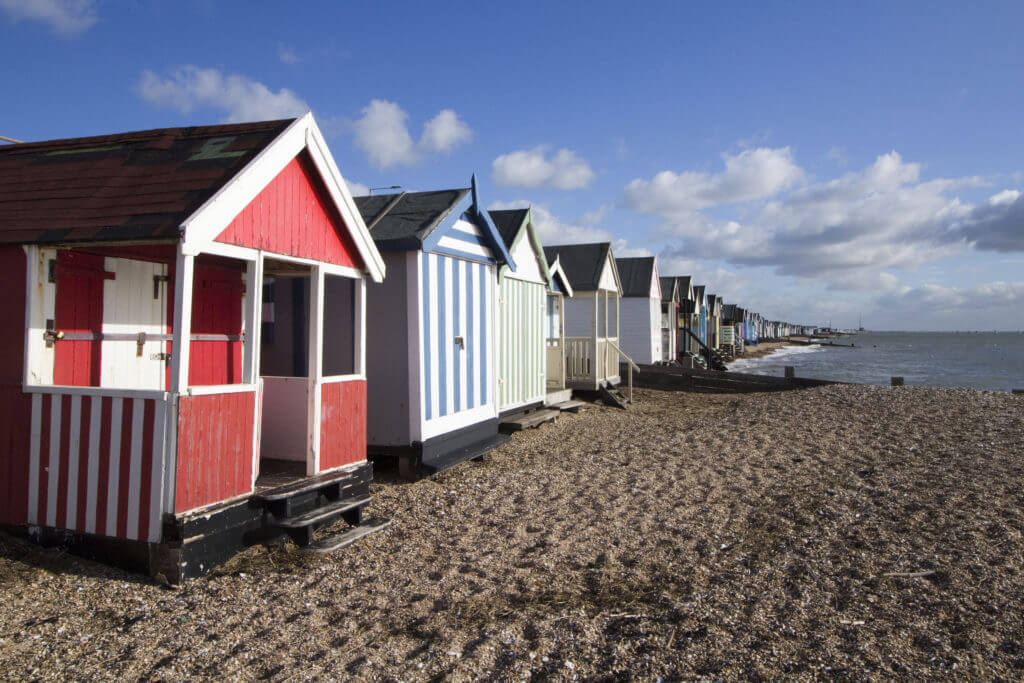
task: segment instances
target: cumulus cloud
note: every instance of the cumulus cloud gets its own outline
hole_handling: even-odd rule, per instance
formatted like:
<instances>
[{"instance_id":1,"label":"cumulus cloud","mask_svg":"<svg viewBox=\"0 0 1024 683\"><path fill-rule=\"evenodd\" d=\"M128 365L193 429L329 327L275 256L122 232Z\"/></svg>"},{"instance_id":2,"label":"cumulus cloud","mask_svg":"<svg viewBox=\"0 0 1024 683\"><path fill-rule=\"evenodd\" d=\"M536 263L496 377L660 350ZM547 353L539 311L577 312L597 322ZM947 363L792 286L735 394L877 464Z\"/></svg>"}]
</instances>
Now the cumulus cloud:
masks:
<instances>
[{"instance_id":1,"label":"cumulus cloud","mask_svg":"<svg viewBox=\"0 0 1024 683\"><path fill-rule=\"evenodd\" d=\"M356 196L364 196L369 194L369 186L348 179L344 179L351 195Z\"/></svg>"},{"instance_id":2,"label":"cumulus cloud","mask_svg":"<svg viewBox=\"0 0 1024 683\"><path fill-rule=\"evenodd\" d=\"M420 143L422 148L431 152L447 153L456 147L471 140L473 136L473 132L465 122L459 118L456 112L451 109L444 109L432 119L425 124Z\"/></svg>"},{"instance_id":3,"label":"cumulus cloud","mask_svg":"<svg viewBox=\"0 0 1024 683\"><path fill-rule=\"evenodd\" d=\"M559 149L553 155L549 155L550 148L544 144L527 150L519 150L498 156L492 163L492 171L495 182L500 186L511 186L533 188L579 189L587 187L596 175L588 162L567 149Z\"/></svg>"},{"instance_id":4,"label":"cumulus cloud","mask_svg":"<svg viewBox=\"0 0 1024 683\"><path fill-rule=\"evenodd\" d=\"M11 20L16 22L24 20L37 21L48 25L53 32L59 35L68 36L83 32L95 24L98 20L94 0L0 0L0 10L4 11Z\"/></svg>"},{"instance_id":5,"label":"cumulus cloud","mask_svg":"<svg viewBox=\"0 0 1024 683\"><path fill-rule=\"evenodd\" d=\"M429 153L447 153L472 139L473 133L469 126L451 109L443 110L425 124L419 143L414 141L407 124L408 115L397 103L374 98L361 112L361 116L352 125L356 146L363 150L372 164L382 170L415 163Z\"/></svg>"},{"instance_id":6,"label":"cumulus cloud","mask_svg":"<svg viewBox=\"0 0 1024 683\"><path fill-rule=\"evenodd\" d=\"M781 180L803 177L800 169L785 171L769 170L761 180L751 180L749 175L734 173L734 180L745 176L749 182L722 183L734 189L692 193L690 184L681 184L683 198L673 198L672 193L652 191L654 184L627 186L627 203L637 210L662 217L661 233L677 240L692 257L719 259L735 265L772 267L778 274L817 278L835 289L896 288L894 270L913 270L926 263L962 252L969 237L985 248L1011 250L1021 234L1010 229L1021 197L1003 192L978 209L954 196L957 189L983 184L979 178L922 180L920 164L907 162L896 152L880 155L870 166L834 179L783 191L789 181ZM751 207L742 220L722 220L696 208L716 205L723 196L765 200ZM750 163L744 161L746 168L779 169L787 165Z\"/></svg>"},{"instance_id":7,"label":"cumulus cloud","mask_svg":"<svg viewBox=\"0 0 1024 683\"><path fill-rule=\"evenodd\" d=\"M545 246L566 244L613 241L614 237L611 233L577 221L566 221L558 217L542 206L534 204L527 200L522 199L511 201L497 201L488 206L488 210L497 210L518 209L532 207L533 220L541 241Z\"/></svg>"},{"instance_id":8,"label":"cumulus cloud","mask_svg":"<svg viewBox=\"0 0 1024 683\"><path fill-rule=\"evenodd\" d=\"M998 281L967 287L953 287L931 284L906 289L897 295L880 298L875 302L876 313L872 317L882 326L898 329L958 329L973 328L1019 330L1024 326L1024 281Z\"/></svg>"},{"instance_id":9,"label":"cumulus cloud","mask_svg":"<svg viewBox=\"0 0 1024 683\"><path fill-rule=\"evenodd\" d=\"M283 88L275 92L262 83L237 74L226 74L215 68L202 68L192 65L180 67L165 78L149 70L144 71L138 85L138 91L142 98L153 106L175 110L185 114L201 108L210 108L224 112L223 121L235 122L280 119L298 116L309 110L308 105L290 89Z\"/></svg>"},{"instance_id":10,"label":"cumulus cloud","mask_svg":"<svg viewBox=\"0 0 1024 683\"><path fill-rule=\"evenodd\" d=\"M1024 252L1024 195L1016 190L1005 190L990 197L987 203L976 207L963 219L959 233L977 249L1007 253L1012 252Z\"/></svg>"},{"instance_id":11,"label":"cumulus cloud","mask_svg":"<svg viewBox=\"0 0 1024 683\"><path fill-rule=\"evenodd\" d=\"M666 216L683 215L706 208L767 198L795 185L804 178L804 172L795 162L790 147L776 149L762 148L743 151L735 155L723 154L725 170L717 174L689 171L678 173L666 170L659 173L649 180L635 179L625 187L625 201L628 206L642 212Z\"/></svg>"}]
</instances>

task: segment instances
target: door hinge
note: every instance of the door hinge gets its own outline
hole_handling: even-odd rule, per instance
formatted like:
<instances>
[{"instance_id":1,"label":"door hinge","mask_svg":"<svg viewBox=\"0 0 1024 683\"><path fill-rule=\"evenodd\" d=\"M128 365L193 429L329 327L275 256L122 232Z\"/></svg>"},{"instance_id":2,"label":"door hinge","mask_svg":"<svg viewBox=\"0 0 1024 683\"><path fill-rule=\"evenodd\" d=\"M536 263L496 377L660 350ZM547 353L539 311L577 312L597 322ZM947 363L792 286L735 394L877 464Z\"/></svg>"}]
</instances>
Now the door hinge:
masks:
<instances>
[{"instance_id":1,"label":"door hinge","mask_svg":"<svg viewBox=\"0 0 1024 683\"><path fill-rule=\"evenodd\" d=\"M153 275L153 299L160 299L160 283L165 283L169 282L169 277L166 275Z\"/></svg>"}]
</instances>

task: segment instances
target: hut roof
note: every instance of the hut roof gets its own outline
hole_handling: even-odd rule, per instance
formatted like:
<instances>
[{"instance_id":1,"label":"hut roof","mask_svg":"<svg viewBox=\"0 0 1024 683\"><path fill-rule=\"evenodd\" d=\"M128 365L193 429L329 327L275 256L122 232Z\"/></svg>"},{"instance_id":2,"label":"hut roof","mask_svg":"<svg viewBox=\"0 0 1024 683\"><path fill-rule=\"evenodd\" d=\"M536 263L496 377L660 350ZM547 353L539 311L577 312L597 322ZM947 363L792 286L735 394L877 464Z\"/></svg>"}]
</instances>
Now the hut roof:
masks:
<instances>
[{"instance_id":1,"label":"hut roof","mask_svg":"<svg viewBox=\"0 0 1024 683\"><path fill-rule=\"evenodd\" d=\"M529 209L498 210L488 211L507 248L511 249L515 239L529 212Z\"/></svg>"},{"instance_id":2,"label":"hut roof","mask_svg":"<svg viewBox=\"0 0 1024 683\"><path fill-rule=\"evenodd\" d=\"M180 225L294 122L290 119L214 126L164 128L118 134L15 144L0 146L0 243L49 243L174 238L181 237Z\"/></svg>"},{"instance_id":3,"label":"hut roof","mask_svg":"<svg viewBox=\"0 0 1024 683\"><path fill-rule=\"evenodd\" d=\"M446 190L354 197L355 202L367 225L375 242L383 247L416 249L421 247L427 237L470 192L470 187Z\"/></svg>"},{"instance_id":4,"label":"hut roof","mask_svg":"<svg viewBox=\"0 0 1024 683\"><path fill-rule=\"evenodd\" d=\"M597 243L565 245L545 247L544 252L549 264L558 259L574 290L585 291L593 291L598 289L602 272L611 250L611 245L607 242Z\"/></svg>"},{"instance_id":5,"label":"hut roof","mask_svg":"<svg viewBox=\"0 0 1024 683\"><path fill-rule=\"evenodd\" d=\"M655 257L646 257L615 258L616 266L619 272L624 297L650 297L652 279L655 268Z\"/></svg>"}]
</instances>

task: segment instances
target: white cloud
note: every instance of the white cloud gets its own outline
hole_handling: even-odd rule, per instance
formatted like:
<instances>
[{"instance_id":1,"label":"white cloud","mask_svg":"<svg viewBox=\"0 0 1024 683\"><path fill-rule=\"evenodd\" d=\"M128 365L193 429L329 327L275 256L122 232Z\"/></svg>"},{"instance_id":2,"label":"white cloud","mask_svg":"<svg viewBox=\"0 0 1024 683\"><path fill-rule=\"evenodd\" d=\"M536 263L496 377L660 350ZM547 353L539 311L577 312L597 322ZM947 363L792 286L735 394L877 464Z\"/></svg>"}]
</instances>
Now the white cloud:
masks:
<instances>
[{"instance_id":1,"label":"white cloud","mask_svg":"<svg viewBox=\"0 0 1024 683\"><path fill-rule=\"evenodd\" d=\"M492 171L495 182L501 186L512 186L532 188L545 187L570 190L587 187L594 178L595 174L588 162L576 155L572 150L560 149L552 156L548 156L549 146L542 145L528 150L520 150L499 156L492 162Z\"/></svg>"},{"instance_id":2,"label":"white cloud","mask_svg":"<svg viewBox=\"0 0 1024 683\"><path fill-rule=\"evenodd\" d=\"M973 208L962 220L958 234L970 243L977 249L1007 253L1012 252L1024 252L1024 194L1016 190L1005 190L990 197L987 203Z\"/></svg>"},{"instance_id":3,"label":"white cloud","mask_svg":"<svg viewBox=\"0 0 1024 683\"><path fill-rule=\"evenodd\" d=\"M532 204L532 216L541 241L545 246L568 244L613 241L613 235L606 231L582 224L578 221L573 222L565 221L551 213L548 209L540 205ZM498 210L515 209L531 207L531 202L524 199L510 201L497 201L488 206L488 210Z\"/></svg>"},{"instance_id":4,"label":"white cloud","mask_svg":"<svg viewBox=\"0 0 1024 683\"><path fill-rule=\"evenodd\" d=\"M369 188L367 185L347 179L345 179L346 184L350 192L354 196L364 196L369 194Z\"/></svg>"},{"instance_id":5,"label":"white cloud","mask_svg":"<svg viewBox=\"0 0 1024 683\"><path fill-rule=\"evenodd\" d=\"M293 48L283 45L278 45L278 56L281 62L285 64L292 65L299 63L301 59Z\"/></svg>"},{"instance_id":6,"label":"white cloud","mask_svg":"<svg viewBox=\"0 0 1024 683\"><path fill-rule=\"evenodd\" d=\"M717 259L738 265L773 267L778 274L814 278L834 289L883 288L891 292L899 285L893 270L915 270L924 264L959 253L965 248L964 221L974 225L988 219L987 237L992 237L992 226L1006 218L1019 201L1002 192L995 204L984 207L993 215L983 215L951 194L957 188L980 185L978 178L921 180L921 164L906 162L895 152L879 156L870 167L829 180L785 192L782 177L799 177L800 171L780 172L787 164L743 164L749 168L772 168L761 181L739 182L752 174L733 174L733 181L716 184L718 190L686 194L680 201L667 193L650 192L627 194L634 209L662 216L661 233L679 239L684 252L694 257ZM712 205L711 195L770 199L766 204L739 208L750 209L742 221L716 219L694 207ZM1003 248L1014 242L1003 223L997 225ZM746 188L729 193L721 187ZM774 195L764 195L773 187L780 188Z\"/></svg>"},{"instance_id":7,"label":"white cloud","mask_svg":"<svg viewBox=\"0 0 1024 683\"><path fill-rule=\"evenodd\" d=\"M375 99L361 110L361 115L352 125L355 137L355 144L364 151L371 163L382 170L397 166L414 164L428 153L449 152L456 147L469 141L474 134L467 124L451 109L444 109L426 123L419 143L414 142L407 125L408 114L396 103L385 100Z\"/></svg>"},{"instance_id":8,"label":"white cloud","mask_svg":"<svg viewBox=\"0 0 1024 683\"><path fill-rule=\"evenodd\" d=\"M962 288L929 284L907 289L897 295L876 299L872 321L879 326L891 329L987 329L1020 330L1024 324L1024 316L1020 313L1024 305L1024 281L1009 282L998 281Z\"/></svg>"},{"instance_id":9,"label":"white cloud","mask_svg":"<svg viewBox=\"0 0 1024 683\"><path fill-rule=\"evenodd\" d=\"M211 108L225 112L223 120L227 122L235 122L280 119L298 116L309 110L308 105L291 90L283 88L274 93L264 84L240 75L223 73L214 67L205 69L190 65L181 67L167 77L161 77L149 70L144 71L138 86L138 90L143 99L153 106L176 110L184 114L200 108Z\"/></svg>"},{"instance_id":10,"label":"white cloud","mask_svg":"<svg viewBox=\"0 0 1024 683\"><path fill-rule=\"evenodd\" d=\"M678 173L666 170L659 173L650 180L635 179L625 187L625 200L627 205L639 211L665 216L682 215L706 208L767 198L793 186L803 179L804 173L794 160L790 147L776 149L762 148L743 151L736 155L722 154L726 170L714 175L702 172L689 171Z\"/></svg>"},{"instance_id":11,"label":"white cloud","mask_svg":"<svg viewBox=\"0 0 1024 683\"><path fill-rule=\"evenodd\" d=\"M605 219L607 215L612 209L612 205L603 205L597 209L586 212L576 219L575 224L586 227L591 227L600 223Z\"/></svg>"},{"instance_id":12,"label":"white cloud","mask_svg":"<svg viewBox=\"0 0 1024 683\"><path fill-rule=\"evenodd\" d=\"M626 239L614 239L611 244L613 253L616 258L646 257L655 255L652 251L644 247L634 247L629 245Z\"/></svg>"},{"instance_id":13,"label":"white cloud","mask_svg":"<svg viewBox=\"0 0 1024 683\"><path fill-rule=\"evenodd\" d=\"M373 100L362 111L362 116L354 122L355 144L365 152L371 163L381 169L414 163L417 156L414 143L406 125L407 114L395 103L382 100Z\"/></svg>"},{"instance_id":14,"label":"white cloud","mask_svg":"<svg viewBox=\"0 0 1024 683\"><path fill-rule=\"evenodd\" d=\"M66 36L83 32L95 24L98 18L93 0L0 0L0 8L15 22L23 20L38 21L48 25L55 33Z\"/></svg>"},{"instance_id":15,"label":"white cloud","mask_svg":"<svg viewBox=\"0 0 1024 683\"><path fill-rule=\"evenodd\" d=\"M432 119L425 124L420 145L426 150L433 152L440 152L447 153L459 145L472 140L473 132L465 122L459 118L456 112L450 109L444 109Z\"/></svg>"}]
</instances>

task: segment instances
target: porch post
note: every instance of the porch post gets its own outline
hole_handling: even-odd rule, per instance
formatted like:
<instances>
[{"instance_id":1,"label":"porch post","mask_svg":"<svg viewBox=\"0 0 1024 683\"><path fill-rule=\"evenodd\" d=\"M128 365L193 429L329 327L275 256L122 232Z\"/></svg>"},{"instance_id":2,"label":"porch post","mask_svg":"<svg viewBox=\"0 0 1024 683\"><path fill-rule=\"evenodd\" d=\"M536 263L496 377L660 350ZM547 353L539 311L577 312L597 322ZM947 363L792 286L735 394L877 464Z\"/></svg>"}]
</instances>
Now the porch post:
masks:
<instances>
[{"instance_id":1,"label":"porch post","mask_svg":"<svg viewBox=\"0 0 1024 683\"><path fill-rule=\"evenodd\" d=\"M598 366L600 362L598 355L599 314L600 289L593 292L593 329L592 348L590 353L591 363L591 372L596 386L598 381Z\"/></svg>"},{"instance_id":2,"label":"porch post","mask_svg":"<svg viewBox=\"0 0 1024 683\"><path fill-rule=\"evenodd\" d=\"M308 410L307 417L308 423L307 476L314 476L320 471L321 382L322 376L324 296L324 272L320 265L311 266L310 289L310 302L308 352Z\"/></svg>"},{"instance_id":3,"label":"porch post","mask_svg":"<svg viewBox=\"0 0 1024 683\"><path fill-rule=\"evenodd\" d=\"M243 383L257 383L259 379L259 352L261 335L262 315L263 263L262 256L257 256L255 261L247 262L245 278L246 288L246 307L244 311L244 327L245 333L243 367Z\"/></svg>"},{"instance_id":4,"label":"porch post","mask_svg":"<svg viewBox=\"0 0 1024 683\"><path fill-rule=\"evenodd\" d=\"M191 338L191 317L193 293L194 265L194 255L183 253L183 243L179 242L176 256L174 314L173 329L171 386L167 388L173 393L179 395L185 392L188 387L190 342Z\"/></svg>"}]
</instances>

